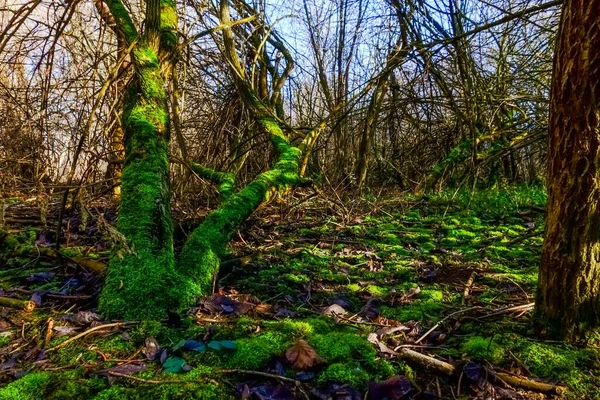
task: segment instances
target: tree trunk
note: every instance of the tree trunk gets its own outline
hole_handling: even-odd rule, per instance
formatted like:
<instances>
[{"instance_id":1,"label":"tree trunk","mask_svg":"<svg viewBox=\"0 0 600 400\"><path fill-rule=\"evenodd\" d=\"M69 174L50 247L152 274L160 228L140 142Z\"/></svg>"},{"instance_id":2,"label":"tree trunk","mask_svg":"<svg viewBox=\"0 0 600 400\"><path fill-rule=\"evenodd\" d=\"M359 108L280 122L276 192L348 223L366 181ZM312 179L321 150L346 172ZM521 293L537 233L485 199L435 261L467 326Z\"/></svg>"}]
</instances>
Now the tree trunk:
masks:
<instances>
[{"instance_id":1,"label":"tree trunk","mask_svg":"<svg viewBox=\"0 0 600 400\"><path fill-rule=\"evenodd\" d=\"M176 15L174 4L169 0L148 0L146 5L147 29L160 30L161 38L157 40L157 33L147 32L144 39L139 36L128 13L119 0L112 0L108 4L128 45L135 44L132 57L136 75L128 85L123 103L123 115L125 162L122 173L121 201L117 226L126 243L114 251L109 266L99 305L106 317L134 319L164 317L166 310L176 308L185 294L185 289L175 270L173 242L173 228L170 202L171 198L168 149L169 131L169 116L164 78L169 76L169 64L175 42L173 33L176 28L176 18L162 18L171 25L157 26L157 13Z\"/></svg>"},{"instance_id":2,"label":"tree trunk","mask_svg":"<svg viewBox=\"0 0 600 400\"><path fill-rule=\"evenodd\" d=\"M112 257L101 298L100 308L109 317L115 315L152 317L164 314L165 310L175 306L175 278L172 223L171 215L168 147L168 116L164 83L156 54L143 44L136 49L138 78L129 86L124 103L123 119L125 132L126 159L122 174L121 202L117 227L127 240L128 249L122 249Z\"/></svg>"},{"instance_id":3,"label":"tree trunk","mask_svg":"<svg viewBox=\"0 0 600 400\"><path fill-rule=\"evenodd\" d=\"M210 294L214 276L226 251L227 243L241 225L261 203L267 201L276 193L287 192L290 188L306 183L299 173L303 153L307 151L324 125L307 135L299 147L292 146L280 127L277 119L257 95L245 79L244 71L237 57L231 28L224 29L225 48L240 95L271 140L279 159L270 171L264 172L237 193L233 193L234 175L216 171L194 164L189 165L195 172L218 183L223 203L206 218L187 240L176 264L173 247L173 228L171 219L168 145L169 135L169 113L165 88L167 79L171 79L177 44L175 7L172 0L146 0L147 16L146 29L157 30L157 18L161 21L160 36L147 32L141 38L120 0L112 0L107 4L129 46L135 44L132 58L136 74L129 86L124 101L123 122L125 133L125 162L122 175L121 205L117 227L123 238L121 246L113 252L100 300L100 310L107 318L138 319L156 319L165 317L168 310L177 311L192 304L196 297ZM222 24L230 24L228 0L221 0ZM160 6L162 15L157 16L155 8Z\"/></svg>"},{"instance_id":4,"label":"tree trunk","mask_svg":"<svg viewBox=\"0 0 600 400\"><path fill-rule=\"evenodd\" d=\"M539 277L538 295L536 300L539 329L548 328L548 333L568 340L578 340L586 330L600 324L600 122L600 4L600 0L568 0L564 3L555 59L550 107L549 157L549 199L545 238Z\"/></svg>"}]
</instances>

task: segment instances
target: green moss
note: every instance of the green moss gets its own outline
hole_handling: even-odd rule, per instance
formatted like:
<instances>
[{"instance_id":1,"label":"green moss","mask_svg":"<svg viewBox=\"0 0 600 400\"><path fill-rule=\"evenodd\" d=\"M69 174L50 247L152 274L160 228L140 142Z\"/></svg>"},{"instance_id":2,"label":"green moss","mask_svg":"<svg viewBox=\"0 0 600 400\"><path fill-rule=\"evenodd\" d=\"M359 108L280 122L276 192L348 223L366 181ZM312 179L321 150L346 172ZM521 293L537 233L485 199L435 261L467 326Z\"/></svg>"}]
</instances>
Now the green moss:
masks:
<instances>
[{"instance_id":1,"label":"green moss","mask_svg":"<svg viewBox=\"0 0 600 400\"><path fill-rule=\"evenodd\" d=\"M374 285L369 285L364 288L364 289L375 296L384 296L388 294L388 290L389 289Z\"/></svg>"},{"instance_id":2,"label":"green moss","mask_svg":"<svg viewBox=\"0 0 600 400\"><path fill-rule=\"evenodd\" d=\"M413 320L418 321L425 319L437 319L437 314L444 309L443 308L439 301L425 300L416 300L409 304L398 307L381 306L381 311L384 316L396 319L402 322Z\"/></svg>"},{"instance_id":3,"label":"green moss","mask_svg":"<svg viewBox=\"0 0 600 400\"><path fill-rule=\"evenodd\" d=\"M3 347L10 343L12 340L12 333L10 332L3 332L3 333L0 337L0 347Z\"/></svg>"},{"instance_id":4,"label":"green moss","mask_svg":"<svg viewBox=\"0 0 600 400\"><path fill-rule=\"evenodd\" d=\"M225 363L228 367L252 370L259 370L263 368L276 356L282 355L291 343L288 337L276 332L269 332L255 337L236 339L237 350Z\"/></svg>"},{"instance_id":5,"label":"green moss","mask_svg":"<svg viewBox=\"0 0 600 400\"><path fill-rule=\"evenodd\" d=\"M443 291L431 289L424 289L420 291L420 292L417 296L419 299L428 300L439 302L442 302L444 298L444 294Z\"/></svg>"},{"instance_id":6,"label":"green moss","mask_svg":"<svg viewBox=\"0 0 600 400\"><path fill-rule=\"evenodd\" d=\"M107 385L105 379L98 377L85 378L82 370L74 370L60 373L38 372L29 374L15 381L0 389L0 400L37 400L42 399L55 400L91 398L96 393L104 389Z\"/></svg>"},{"instance_id":7,"label":"green moss","mask_svg":"<svg viewBox=\"0 0 600 400\"><path fill-rule=\"evenodd\" d=\"M35 400L44 398L45 390L51 379L50 373L44 372L36 373L29 374L11 383L5 387L0 389L0 400Z\"/></svg>"},{"instance_id":8,"label":"green moss","mask_svg":"<svg viewBox=\"0 0 600 400\"><path fill-rule=\"evenodd\" d=\"M310 338L309 342L321 357L328 362L339 362L350 361L355 357L373 359L376 357L376 352L372 345L365 339L355 333L344 333L332 332L332 333L316 335Z\"/></svg>"},{"instance_id":9,"label":"green moss","mask_svg":"<svg viewBox=\"0 0 600 400\"><path fill-rule=\"evenodd\" d=\"M330 365L320 374L317 381L321 384L332 382L339 383L348 384L355 388L364 389L371 378L368 372L363 369L357 362L351 362L347 363L335 363Z\"/></svg>"},{"instance_id":10,"label":"green moss","mask_svg":"<svg viewBox=\"0 0 600 400\"><path fill-rule=\"evenodd\" d=\"M178 260L179 271L185 276L191 291L197 295L209 293L212 288L212 280L220 264L220 259L226 253L226 245L240 226L254 211L262 202L269 201L273 194L283 192L304 182L298 175L299 164L301 153L299 149L290 145L276 121L269 115L261 115L259 121L271 135L272 142L280 158L272 169L259 175L245 187L231 196L218 208L207 216L201 225L191 234L186 242Z\"/></svg>"},{"instance_id":11,"label":"green moss","mask_svg":"<svg viewBox=\"0 0 600 400\"><path fill-rule=\"evenodd\" d=\"M219 193L222 199L224 200L228 198L232 195L234 191L235 181L235 175L231 173L218 171L205 167L193 162L190 162L189 165L193 171L201 177L209 180L219 185Z\"/></svg>"},{"instance_id":12,"label":"green moss","mask_svg":"<svg viewBox=\"0 0 600 400\"><path fill-rule=\"evenodd\" d=\"M361 290L361 289L360 285L356 284L357 283L347 284L347 289L353 292L357 292Z\"/></svg>"},{"instance_id":13,"label":"green moss","mask_svg":"<svg viewBox=\"0 0 600 400\"><path fill-rule=\"evenodd\" d=\"M461 349L467 355L469 359L486 360L494 364L499 364L505 359L505 350L494 341L494 337L486 338L479 336L474 336L469 338L462 344Z\"/></svg>"}]
</instances>

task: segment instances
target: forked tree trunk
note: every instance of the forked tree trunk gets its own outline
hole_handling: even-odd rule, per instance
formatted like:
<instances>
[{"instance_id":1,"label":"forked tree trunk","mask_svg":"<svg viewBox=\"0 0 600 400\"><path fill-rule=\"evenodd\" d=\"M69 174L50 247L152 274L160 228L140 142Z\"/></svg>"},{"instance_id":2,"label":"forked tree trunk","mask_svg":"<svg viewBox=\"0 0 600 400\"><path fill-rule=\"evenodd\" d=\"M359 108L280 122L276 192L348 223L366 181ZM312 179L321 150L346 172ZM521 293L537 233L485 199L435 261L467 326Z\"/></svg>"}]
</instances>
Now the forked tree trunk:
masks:
<instances>
[{"instance_id":1,"label":"forked tree trunk","mask_svg":"<svg viewBox=\"0 0 600 400\"><path fill-rule=\"evenodd\" d=\"M170 79L177 46L175 5L172 0L146 0L146 31L144 37L139 36L132 21L120 0L109 0L107 4L129 46L134 46L132 57L136 75L128 87L124 102L123 123L125 131L125 164L123 168L121 202L117 226L124 239L120 247L113 252L100 300L100 309L108 318L141 319L155 319L165 317L168 310L176 311L191 305L198 296L210 294L214 276L217 272L228 242L240 226L257 207L277 192L286 192L291 188L307 182L299 174L302 156L317 137L319 130L310 133L299 147L292 146L281 129L277 120L243 79L243 70L236 55L230 28L224 30L227 55L234 71L234 79L244 101L264 130L270 137L278 158L272 169L261 174L239 192L233 193L234 180L231 174L215 171L196 165L190 167L199 174L218 183L223 201L188 238L176 265L173 247L173 230L171 217L168 146L169 128L169 113L165 88L166 79ZM224 26L229 24L228 1L221 1Z\"/></svg>"},{"instance_id":2,"label":"forked tree trunk","mask_svg":"<svg viewBox=\"0 0 600 400\"><path fill-rule=\"evenodd\" d=\"M589 328L600 325L600 81L600 0L567 0L564 4L555 58L550 109L549 156L548 176L549 182L549 201L544 244L539 277L539 287L536 301L539 329L547 328L550 334L569 340L576 340Z\"/></svg>"}]
</instances>

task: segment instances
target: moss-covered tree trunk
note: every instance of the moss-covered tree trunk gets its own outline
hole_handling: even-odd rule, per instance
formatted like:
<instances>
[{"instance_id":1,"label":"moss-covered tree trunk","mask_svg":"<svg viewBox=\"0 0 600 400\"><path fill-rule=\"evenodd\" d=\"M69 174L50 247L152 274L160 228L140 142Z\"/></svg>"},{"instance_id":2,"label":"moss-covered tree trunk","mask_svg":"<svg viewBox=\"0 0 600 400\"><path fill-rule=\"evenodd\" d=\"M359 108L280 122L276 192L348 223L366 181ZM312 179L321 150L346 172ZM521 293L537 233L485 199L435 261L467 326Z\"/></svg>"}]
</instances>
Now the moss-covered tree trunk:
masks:
<instances>
[{"instance_id":1,"label":"moss-covered tree trunk","mask_svg":"<svg viewBox=\"0 0 600 400\"><path fill-rule=\"evenodd\" d=\"M536 303L540 328L548 328L551 333L570 340L577 339L586 329L600 325L600 85L600 0L568 0L564 3L554 67L550 109L549 158L548 174L549 184L549 198L547 223L539 277L539 285Z\"/></svg>"},{"instance_id":2,"label":"moss-covered tree trunk","mask_svg":"<svg viewBox=\"0 0 600 400\"><path fill-rule=\"evenodd\" d=\"M231 28L224 28L225 54L232 68L233 78L244 102L270 138L278 158L272 169L261 174L245 187L234 194L234 177L230 174L216 171L191 163L190 168L202 176L219 184L222 202L189 237L176 264L173 247L173 231L171 218L168 146L169 134L169 117L165 88L167 79L171 79L177 44L175 35L177 22L174 3L170 0L146 0L146 33L140 37L120 0L112 0L107 3L119 29L129 46L133 46L132 60L135 70L135 78L128 87L124 102L123 121L125 132L125 163L122 175L121 205L117 227L125 239L125 244L115 250L109 264L105 285L100 298L100 309L108 318L144 319L164 317L168 310L177 310L190 305L199 296L210 294L213 280L230 239L242 224L260 204L268 200L276 193L286 192L291 188L306 182L300 175L302 157L310 148L323 125L308 135L300 147L293 147L280 127L275 113L260 100L246 79L235 50ZM221 1L222 26L230 27L228 1Z\"/></svg>"},{"instance_id":3,"label":"moss-covered tree trunk","mask_svg":"<svg viewBox=\"0 0 600 400\"><path fill-rule=\"evenodd\" d=\"M168 146L169 134L169 118L165 88L165 76L168 76L170 51L174 41L174 31L176 24L174 4L170 1L148 0L146 6L146 34L140 38L127 12L119 0L107 2L123 36L129 45L135 44L131 55L136 75L126 89L122 119L125 133L125 162L122 173L121 201L117 227L127 241L126 245L115 251L110 261L104 288L100 300L100 309L109 317L125 317L146 318L164 315L164 311L177 305L177 276L175 272L173 242L173 230L171 217Z\"/></svg>"}]
</instances>

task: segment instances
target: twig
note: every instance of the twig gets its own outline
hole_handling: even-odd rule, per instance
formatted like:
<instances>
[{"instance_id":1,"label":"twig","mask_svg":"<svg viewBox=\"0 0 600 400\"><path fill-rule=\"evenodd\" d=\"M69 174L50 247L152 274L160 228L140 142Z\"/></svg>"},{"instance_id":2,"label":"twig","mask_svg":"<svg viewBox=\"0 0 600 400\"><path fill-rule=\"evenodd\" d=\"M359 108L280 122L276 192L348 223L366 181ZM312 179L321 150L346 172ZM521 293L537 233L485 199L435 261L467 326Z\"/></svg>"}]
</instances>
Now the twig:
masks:
<instances>
[{"instance_id":1,"label":"twig","mask_svg":"<svg viewBox=\"0 0 600 400\"><path fill-rule=\"evenodd\" d=\"M432 332L438 327L445 322L445 321L454 316L460 314L480 308L481 307L472 307L460 310L459 310L453 313L452 313L445 317L437 323L415 342L415 344L418 344L423 340Z\"/></svg>"},{"instance_id":2,"label":"twig","mask_svg":"<svg viewBox=\"0 0 600 400\"><path fill-rule=\"evenodd\" d=\"M300 381L282 376L263 372L257 371L246 370L236 369L225 370L217 370L216 373L229 374L239 374L252 375L266 377L281 380L281 381L293 383L300 386L301 382Z\"/></svg>"},{"instance_id":3,"label":"twig","mask_svg":"<svg viewBox=\"0 0 600 400\"><path fill-rule=\"evenodd\" d=\"M519 377L508 374L507 373L497 372L496 375L501 380L510 385L533 390L541 392L551 393L555 393L559 395L563 394L567 389L564 387L530 380L523 377Z\"/></svg>"},{"instance_id":4,"label":"twig","mask_svg":"<svg viewBox=\"0 0 600 400\"><path fill-rule=\"evenodd\" d=\"M52 335L53 328L54 326L54 322L53 318L48 318L47 323L47 329L45 337L43 342L42 347L43 348L50 342Z\"/></svg>"},{"instance_id":5,"label":"twig","mask_svg":"<svg viewBox=\"0 0 600 400\"><path fill-rule=\"evenodd\" d=\"M473 285L477 273L476 271L472 271L466 283L464 288L463 295L461 303L463 306L466 305L467 298L469 297L471 289Z\"/></svg>"},{"instance_id":6,"label":"twig","mask_svg":"<svg viewBox=\"0 0 600 400\"><path fill-rule=\"evenodd\" d=\"M494 316L501 315L515 311L528 311L533 309L535 305L535 303L529 303L517 306L513 306L505 308L489 314L484 315L478 318L486 318Z\"/></svg>"},{"instance_id":7,"label":"twig","mask_svg":"<svg viewBox=\"0 0 600 400\"><path fill-rule=\"evenodd\" d=\"M506 247L509 247L519 243L527 239L537 236L543 235L543 232L531 232L527 234L522 236L521 236L506 243Z\"/></svg>"},{"instance_id":8,"label":"twig","mask_svg":"<svg viewBox=\"0 0 600 400\"><path fill-rule=\"evenodd\" d=\"M138 382L148 384L174 384L197 383L204 383L209 382L218 385L218 382L212 379L200 380L197 379L193 380L155 380L139 378L134 376L129 375L111 371L108 371L108 375L123 378L129 379Z\"/></svg>"},{"instance_id":9,"label":"twig","mask_svg":"<svg viewBox=\"0 0 600 400\"><path fill-rule=\"evenodd\" d=\"M54 351L67 345L74 341L86 336L96 331L108 328L125 326L128 325L134 325L140 323L136 321L130 322L120 322L101 325L91 328L63 342L51 348L46 350L46 352Z\"/></svg>"}]
</instances>

